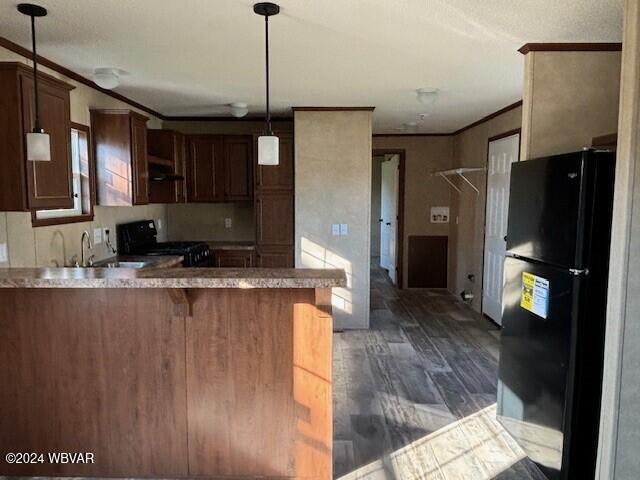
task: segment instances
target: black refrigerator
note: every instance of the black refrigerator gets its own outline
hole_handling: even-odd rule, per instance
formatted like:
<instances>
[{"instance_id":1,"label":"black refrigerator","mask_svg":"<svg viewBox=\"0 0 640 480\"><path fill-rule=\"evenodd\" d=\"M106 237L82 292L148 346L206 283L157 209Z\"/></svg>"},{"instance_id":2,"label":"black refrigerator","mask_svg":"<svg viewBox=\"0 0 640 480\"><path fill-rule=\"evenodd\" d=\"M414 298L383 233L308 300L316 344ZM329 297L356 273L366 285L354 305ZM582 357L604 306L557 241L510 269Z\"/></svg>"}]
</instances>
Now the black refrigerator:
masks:
<instances>
[{"instance_id":1,"label":"black refrigerator","mask_svg":"<svg viewBox=\"0 0 640 480\"><path fill-rule=\"evenodd\" d=\"M579 152L514 163L511 172L506 256L504 270L503 311L497 406L498 419L516 441L549 479L583 479L594 478L598 437L604 346L606 300L615 164L615 152L588 149Z\"/></svg>"}]
</instances>

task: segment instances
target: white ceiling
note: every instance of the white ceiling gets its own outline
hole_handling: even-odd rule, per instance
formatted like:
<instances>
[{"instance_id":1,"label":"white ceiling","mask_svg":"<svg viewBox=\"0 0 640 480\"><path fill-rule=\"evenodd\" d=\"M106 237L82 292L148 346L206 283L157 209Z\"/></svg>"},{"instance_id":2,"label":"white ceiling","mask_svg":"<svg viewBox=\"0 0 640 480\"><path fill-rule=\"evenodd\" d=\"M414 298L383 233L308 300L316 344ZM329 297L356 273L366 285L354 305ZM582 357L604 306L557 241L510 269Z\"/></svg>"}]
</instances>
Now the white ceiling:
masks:
<instances>
[{"instance_id":1,"label":"white ceiling","mask_svg":"<svg viewBox=\"0 0 640 480\"><path fill-rule=\"evenodd\" d=\"M451 132L522 98L523 57L516 50L527 42L616 42L621 40L623 0L280 0L281 14L270 21L272 104L276 114L289 114L290 106L375 106L374 132L394 132L401 124L416 120L420 113L430 114L411 132ZM116 67L127 72L116 91L167 115L220 115L222 105L235 101L248 102L252 114L264 113L264 20L252 13L252 0L35 0L49 9L49 16L37 22L40 54L88 77L95 67ZM0 0L0 35L26 47L30 46L28 20L15 10L16 0ZM436 87L441 91L435 104L427 107L416 101L415 88Z\"/></svg>"}]
</instances>

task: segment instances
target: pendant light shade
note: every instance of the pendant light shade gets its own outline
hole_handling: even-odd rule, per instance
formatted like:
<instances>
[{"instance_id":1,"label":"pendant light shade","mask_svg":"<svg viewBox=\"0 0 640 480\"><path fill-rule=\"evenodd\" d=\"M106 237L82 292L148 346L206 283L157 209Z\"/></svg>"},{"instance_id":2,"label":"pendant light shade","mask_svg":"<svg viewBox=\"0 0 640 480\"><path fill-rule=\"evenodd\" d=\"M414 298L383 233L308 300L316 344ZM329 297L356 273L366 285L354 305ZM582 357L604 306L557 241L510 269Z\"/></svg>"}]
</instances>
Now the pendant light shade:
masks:
<instances>
[{"instance_id":1,"label":"pendant light shade","mask_svg":"<svg viewBox=\"0 0 640 480\"><path fill-rule=\"evenodd\" d=\"M27 149L27 161L51 161L50 148L50 136L43 132L34 132L26 133Z\"/></svg>"},{"instance_id":2,"label":"pendant light shade","mask_svg":"<svg viewBox=\"0 0 640 480\"><path fill-rule=\"evenodd\" d=\"M17 8L20 13L30 17L31 21L32 41L33 77L34 87L34 94L35 110L34 127L32 132L26 134L27 161L51 161L50 136L40 127L39 108L37 63L35 20L36 17L43 17L47 15L47 10L40 6L31 4L21 3Z\"/></svg>"},{"instance_id":3,"label":"pendant light shade","mask_svg":"<svg viewBox=\"0 0 640 480\"><path fill-rule=\"evenodd\" d=\"M279 165L279 138L274 135L263 135L258 137L258 163L261 165Z\"/></svg>"},{"instance_id":4,"label":"pendant light shade","mask_svg":"<svg viewBox=\"0 0 640 480\"><path fill-rule=\"evenodd\" d=\"M271 125L269 79L269 38L268 21L270 16L278 15L280 7L274 3L266 2L254 4L254 13L265 17L265 43L266 77L266 122L264 134L258 137L258 165L279 165L279 138L272 133Z\"/></svg>"}]
</instances>

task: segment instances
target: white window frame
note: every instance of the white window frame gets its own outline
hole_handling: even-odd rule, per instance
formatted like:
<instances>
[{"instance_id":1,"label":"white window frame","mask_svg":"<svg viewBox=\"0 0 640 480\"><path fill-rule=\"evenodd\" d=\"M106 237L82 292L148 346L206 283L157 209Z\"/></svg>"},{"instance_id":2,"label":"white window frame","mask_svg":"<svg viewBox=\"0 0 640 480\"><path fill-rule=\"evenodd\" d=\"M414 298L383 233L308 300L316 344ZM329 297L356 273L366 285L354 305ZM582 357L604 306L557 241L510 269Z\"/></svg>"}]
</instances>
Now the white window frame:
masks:
<instances>
[{"instance_id":1,"label":"white window frame","mask_svg":"<svg viewBox=\"0 0 640 480\"><path fill-rule=\"evenodd\" d=\"M72 186L72 192L74 205L72 208L62 209L40 210L36 211L36 219L48 219L74 217L83 215L82 204L82 187L80 163L79 140L79 130L72 128L71 133Z\"/></svg>"}]
</instances>

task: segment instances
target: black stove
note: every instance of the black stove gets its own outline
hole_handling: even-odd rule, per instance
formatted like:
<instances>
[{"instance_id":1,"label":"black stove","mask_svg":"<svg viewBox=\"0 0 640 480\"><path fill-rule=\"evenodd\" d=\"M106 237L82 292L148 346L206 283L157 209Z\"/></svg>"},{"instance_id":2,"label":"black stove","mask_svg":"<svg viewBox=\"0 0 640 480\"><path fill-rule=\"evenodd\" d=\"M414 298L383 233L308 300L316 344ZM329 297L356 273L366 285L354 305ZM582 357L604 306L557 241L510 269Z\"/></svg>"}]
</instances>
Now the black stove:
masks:
<instances>
[{"instance_id":1,"label":"black stove","mask_svg":"<svg viewBox=\"0 0 640 480\"><path fill-rule=\"evenodd\" d=\"M147 255L151 256L170 255L179 255L184 257L183 266L188 267L208 267L212 264L210 251L207 243L203 242L157 242L157 230L153 220L145 220L117 225L118 250L121 255Z\"/></svg>"}]
</instances>

